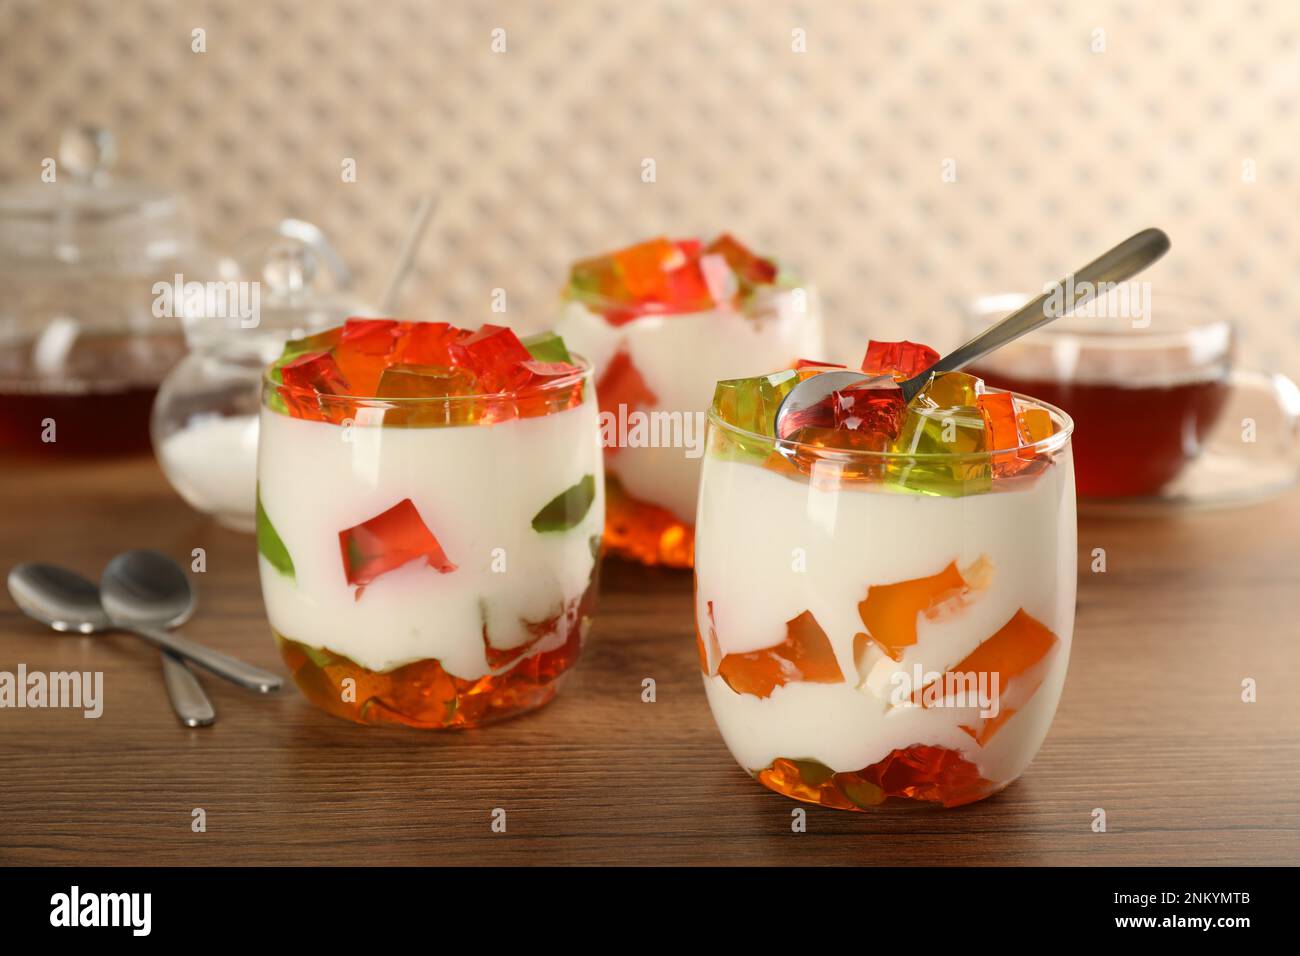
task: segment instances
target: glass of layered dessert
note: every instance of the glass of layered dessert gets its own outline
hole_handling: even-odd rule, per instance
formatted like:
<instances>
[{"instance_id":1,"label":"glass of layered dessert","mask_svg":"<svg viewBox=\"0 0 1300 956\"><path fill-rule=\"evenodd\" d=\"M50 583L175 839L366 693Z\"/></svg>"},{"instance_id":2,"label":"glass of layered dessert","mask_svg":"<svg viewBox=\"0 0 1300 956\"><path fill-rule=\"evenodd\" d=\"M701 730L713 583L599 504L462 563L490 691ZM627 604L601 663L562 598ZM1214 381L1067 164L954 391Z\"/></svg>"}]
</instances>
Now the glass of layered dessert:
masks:
<instances>
[{"instance_id":1,"label":"glass of layered dessert","mask_svg":"<svg viewBox=\"0 0 1300 956\"><path fill-rule=\"evenodd\" d=\"M952 807L981 799L1008 785L1024 771L1045 738L1065 680L1075 607L1076 531L1070 418L1050 405L985 386L962 371L939 374L908 404L893 383L846 388L798 416L782 439L773 435L777 407L798 381L828 369L808 365L764 376L718 383L712 408L697 522L696 609L699 661L708 699L724 740L739 764L765 786L795 799L848 810L908 802ZM862 370L902 380L932 365L938 354L912 343L871 343Z\"/></svg>"},{"instance_id":2,"label":"glass of layered dessert","mask_svg":"<svg viewBox=\"0 0 1300 956\"><path fill-rule=\"evenodd\" d=\"M609 492L605 538L610 553L649 565L691 567L694 542L694 524L706 414L714 382L761 368L790 367L798 356L822 354L822 326L815 293L769 259L755 254L725 233L713 241L656 239L573 265L556 331L594 363Z\"/></svg>"},{"instance_id":3,"label":"glass of layered dessert","mask_svg":"<svg viewBox=\"0 0 1300 956\"><path fill-rule=\"evenodd\" d=\"M509 329L487 325L474 332L440 323L351 318L343 326L291 342L265 374L258 455L257 536L263 597L282 657L303 693L321 709L357 722L433 728L478 726L538 707L552 699L562 678L578 657L592 615L604 504L599 427L589 365L552 333L521 340Z\"/></svg>"}]
</instances>

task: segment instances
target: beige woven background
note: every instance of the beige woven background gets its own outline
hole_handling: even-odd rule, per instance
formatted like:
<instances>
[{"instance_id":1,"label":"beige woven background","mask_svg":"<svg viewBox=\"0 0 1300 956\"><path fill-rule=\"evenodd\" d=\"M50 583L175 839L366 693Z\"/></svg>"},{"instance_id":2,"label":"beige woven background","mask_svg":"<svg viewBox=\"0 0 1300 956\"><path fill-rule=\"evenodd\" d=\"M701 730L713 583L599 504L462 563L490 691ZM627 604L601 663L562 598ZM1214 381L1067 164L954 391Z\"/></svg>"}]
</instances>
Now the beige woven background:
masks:
<instances>
[{"instance_id":1,"label":"beige woven background","mask_svg":"<svg viewBox=\"0 0 1300 956\"><path fill-rule=\"evenodd\" d=\"M190 196L207 237L220 248L248 228L291 214L321 224L359 274L361 293L375 299L418 197L434 187L443 201L405 302L407 313L474 324L488 318L491 289L507 289L511 322L530 328L546 323L569 259L663 231L686 234L724 228L800 267L822 290L834 353L857 357L866 335L920 337L940 346L956 344L958 304L975 293L1042 284L1143 225L1163 226L1176 250L1152 275L1157 284L1215 296L1243 323L1250 360L1300 375L1300 184L1293 157L1300 144L1300 2L1136 2L696 2L659 0L480 3L403 0L246 0L175 3L158 0L0 0L0 179L33 178L67 123L99 122L116 131L124 170L174 185ZM194 28L206 30L207 53L190 51ZM357 182L342 182L343 159L356 159ZM645 158L656 160L656 182L640 180ZM955 161L957 182L943 182L944 160ZM505 30L505 53L491 50L496 28Z\"/></svg>"}]
</instances>

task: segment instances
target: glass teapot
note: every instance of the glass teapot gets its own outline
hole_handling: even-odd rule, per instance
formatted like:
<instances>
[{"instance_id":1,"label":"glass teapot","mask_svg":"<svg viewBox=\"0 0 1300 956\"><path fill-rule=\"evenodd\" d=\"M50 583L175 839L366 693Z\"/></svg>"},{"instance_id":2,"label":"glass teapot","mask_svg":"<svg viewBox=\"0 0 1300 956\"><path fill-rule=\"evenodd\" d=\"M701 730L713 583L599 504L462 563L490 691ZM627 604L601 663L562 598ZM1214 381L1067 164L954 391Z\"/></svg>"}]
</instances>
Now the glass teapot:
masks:
<instances>
[{"instance_id":1,"label":"glass teapot","mask_svg":"<svg viewBox=\"0 0 1300 956\"><path fill-rule=\"evenodd\" d=\"M212 260L200 254L188 208L180 196L151 184L116 177L111 173L116 150L112 136L100 127L75 127L64 132L56 156L43 161L39 178L0 187L0 453L53 455L121 454L148 450L149 409L160 381L185 350L177 316L159 309L154 288L179 273L205 272Z\"/></svg>"},{"instance_id":2,"label":"glass teapot","mask_svg":"<svg viewBox=\"0 0 1300 956\"><path fill-rule=\"evenodd\" d=\"M151 431L155 452L169 482L192 507L211 515L228 528L251 532L255 528L256 466L262 369L280 355L286 342L341 324L347 317L374 311L350 297L351 273L315 225L291 218L245 239L241 246L247 253L226 262L224 280L172 289L171 298L184 301L184 329L190 352L163 381L152 410Z\"/></svg>"}]
</instances>

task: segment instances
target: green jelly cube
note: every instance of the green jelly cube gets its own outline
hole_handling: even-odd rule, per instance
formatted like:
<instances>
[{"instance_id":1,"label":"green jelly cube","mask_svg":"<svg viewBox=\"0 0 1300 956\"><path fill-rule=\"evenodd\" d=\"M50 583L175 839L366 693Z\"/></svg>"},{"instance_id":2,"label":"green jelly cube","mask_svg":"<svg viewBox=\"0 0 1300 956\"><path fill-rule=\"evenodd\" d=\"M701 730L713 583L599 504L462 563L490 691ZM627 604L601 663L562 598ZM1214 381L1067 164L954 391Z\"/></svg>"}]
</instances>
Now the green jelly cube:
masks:
<instances>
[{"instance_id":1,"label":"green jelly cube","mask_svg":"<svg viewBox=\"0 0 1300 956\"><path fill-rule=\"evenodd\" d=\"M983 414L978 407L931 408L915 402L909 409L898 439L890 450L895 455L886 461L885 479L903 490L924 494L955 496L982 493L989 490L991 482L990 460L978 456L987 449Z\"/></svg>"},{"instance_id":2,"label":"green jelly cube","mask_svg":"<svg viewBox=\"0 0 1300 956\"><path fill-rule=\"evenodd\" d=\"M712 407L713 414L723 421L737 428L761 436L774 436L776 413L781 403L799 381L797 370L788 369L757 377L719 381L716 386ZM728 443L744 457L766 458L772 450L771 443L728 433Z\"/></svg>"},{"instance_id":3,"label":"green jelly cube","mask_svg":"<svg viewBox=\"0 0 1300 956\"><path fill-rule=\"evenodd\" d=\"M534 360L541 362L560 362L572 364L572 358L561 336L552 331L547 331L523 338L521 342L528 351Z\"/></svg>"}]
</instances>

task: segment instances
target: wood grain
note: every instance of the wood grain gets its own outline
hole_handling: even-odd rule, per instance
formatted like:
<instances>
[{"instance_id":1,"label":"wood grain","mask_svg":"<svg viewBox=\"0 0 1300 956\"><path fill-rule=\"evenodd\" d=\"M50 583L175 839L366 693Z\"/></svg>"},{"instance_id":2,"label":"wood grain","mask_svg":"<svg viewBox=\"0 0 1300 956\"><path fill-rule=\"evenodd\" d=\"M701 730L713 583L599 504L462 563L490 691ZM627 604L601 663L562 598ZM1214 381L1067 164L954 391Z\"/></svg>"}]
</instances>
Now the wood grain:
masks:
<instances>
[{"instance_id":1,"label":"wood grain","mask_svg":"<svg viewBox=\"0 0 1300 956\"><path fill-rule=\"evenodd\" d=\"M357 727L317 712L292 688L274 698L256 698L211 678L203 679L219 713L214 728L186 731L169 713L157 654L128 636L68 637L46 632L0 600L0 670L103 670L106 708L98 721L60 710L0 710L0 862L84 864L1117 864L1300 863L1300 534L1300 493L1282 499L1240 510L1140 520L1085 520L1080 527L1080 598L1073 658L1060 709L1045 746L1024 777L997 797L959 810L891 809L859 815L808 807L807 833L791 833L792 802L762 789L735 765L714 727L697 673L689 576L607 562L593 641L556 702L536 714L480 731L432 733ZM152 460L100 464L4 464L0 480L0 572L24 559L65 563L94 578L114 552L131 546L159 548L186 562L194 547L207 550L207 571L195 577L201 601L188 635L259 664L282 670L262 613L252 538L221 530L172 495ZM1241 703L1241 680L1258 680L1258 703ZM1106 574L1088 571L1093 548L1107 551ZM507 809L508 832L491 832L491 812ZM1108 833L1091 832L1092 810L1107 811ZM657 702L641 702L642 679L657 681ZM207 832L190 832L193 809L206 810Z\"/></svg>"}]
</instances>

